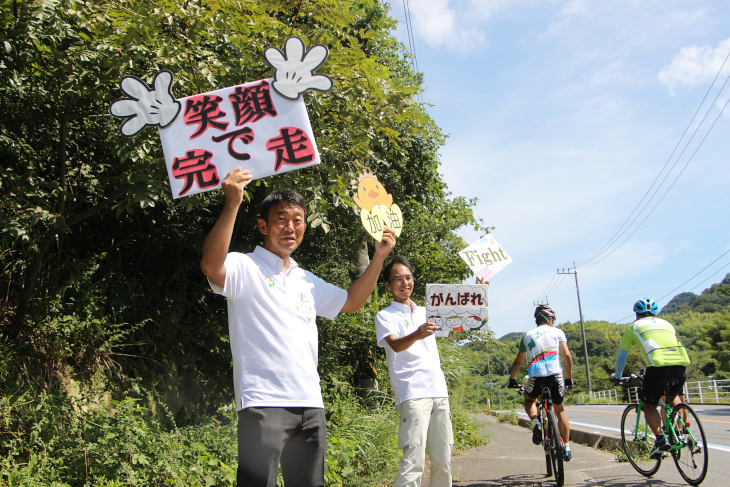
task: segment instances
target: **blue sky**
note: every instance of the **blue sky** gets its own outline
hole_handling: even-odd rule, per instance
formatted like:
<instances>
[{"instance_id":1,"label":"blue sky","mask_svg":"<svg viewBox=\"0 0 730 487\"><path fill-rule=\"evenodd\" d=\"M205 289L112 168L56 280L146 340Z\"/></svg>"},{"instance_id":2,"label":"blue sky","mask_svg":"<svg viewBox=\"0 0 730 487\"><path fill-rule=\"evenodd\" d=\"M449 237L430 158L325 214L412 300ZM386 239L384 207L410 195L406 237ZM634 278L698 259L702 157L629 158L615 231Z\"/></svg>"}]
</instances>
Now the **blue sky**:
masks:
<instances>
[{"instance_id":1,"label":"blue sky","mask_svg":"<svg viewBox=\"0 0 730 487\"><path fill-rule=\"evenodd\" d=\"M677 293L691 291L698 293L730 272L730 253L665 298L661 299L730 249L730 107L721 111L730 98L730 82L721 90L730 75L730 60L720 69L730 51L730 2L679 0L612 1L602 0L409 0L419 72L424 73L426 89L423 98L433 119L449 137L441 152L441 171L454 196L479 197L475 211L515 262L493 278L490 293L490 325L497 336L532 328L533 301L546 300L557 310L559 322L579 320L575 281L571 276L558 277L555 269L572 267L576 261L584 318L618 321L629 316L635 299L651 296L663 306ZM656 196L617 242L626 241L602 260L580 267L615 235L648 191L650 197L668 173ZM391 16L401 21L396 36L407 44L403 0L391 1ZM675 184L643 224L639 225L685 167ZM460 233L469 244L481 236L469 229Z\"/></svg>"}]
</instances>

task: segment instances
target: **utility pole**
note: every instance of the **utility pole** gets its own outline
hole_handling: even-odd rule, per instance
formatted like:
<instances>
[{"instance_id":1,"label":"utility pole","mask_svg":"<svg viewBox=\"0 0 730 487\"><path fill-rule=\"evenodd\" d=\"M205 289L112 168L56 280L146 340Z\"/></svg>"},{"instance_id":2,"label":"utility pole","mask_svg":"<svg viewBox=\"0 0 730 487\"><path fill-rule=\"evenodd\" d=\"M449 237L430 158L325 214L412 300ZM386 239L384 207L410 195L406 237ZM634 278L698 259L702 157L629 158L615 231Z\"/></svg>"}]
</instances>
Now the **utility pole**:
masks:
<instances>
[{"instance_id":1,"label":"utility pole","mask_svg":"<svg viewBox=\"0 0 730 487\"><path fill-rule=\"evenodd\" d=\"M589 391L589 393L592 393L592 384L589 365L589 361L583 316L578 283L577 270L574 262L573 270L567 269L557 270L557 274L566 274L573 275L575 279L578 300L580 319L583 342L583 348L585 360L587 382Z\"/></svg>"}]
</instances>

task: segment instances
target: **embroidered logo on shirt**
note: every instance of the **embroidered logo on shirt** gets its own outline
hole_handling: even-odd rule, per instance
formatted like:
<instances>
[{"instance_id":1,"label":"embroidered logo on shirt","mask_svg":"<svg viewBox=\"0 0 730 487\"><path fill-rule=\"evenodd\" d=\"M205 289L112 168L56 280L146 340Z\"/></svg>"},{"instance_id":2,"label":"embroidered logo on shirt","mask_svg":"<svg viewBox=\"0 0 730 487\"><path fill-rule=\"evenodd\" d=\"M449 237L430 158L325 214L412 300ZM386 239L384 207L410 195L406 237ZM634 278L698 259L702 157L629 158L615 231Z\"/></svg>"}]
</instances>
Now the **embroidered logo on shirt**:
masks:
<instances>
[{"instance_id":1,"label":"embroidered logo on shirt","mask_svg":"<svg viewBox=\"0 0 730 487\"><path fill-rule=\"evenodd\" d=\"M411 325L409 321L407 320L405 320L404 323L405 328L407 328Z\"/></svg>"},{"instance_id":2,"label":"embroidered logo on shirt","mask_svg":"<svg viewBox=\"0 0 730 487\"><path fill-rule=\"evenodd\" d=\"M310 321L314 320L316 317L316 312L314 308L314 304L311 296L301 292L300 297L301 302L298 306L299 312L306 316Z\"/></svg>"},{"instance_id":3,"label":"embroidered logo on shirt","mask_svg":"<svg viewBox=\"0 0 730 487\"><path fill-rule=\"evenodd\" d=\"M273 289L275 287L275 283L273 279L274 278L266 278L266 283L268 287Z\"/></svg>"}]
</instances>

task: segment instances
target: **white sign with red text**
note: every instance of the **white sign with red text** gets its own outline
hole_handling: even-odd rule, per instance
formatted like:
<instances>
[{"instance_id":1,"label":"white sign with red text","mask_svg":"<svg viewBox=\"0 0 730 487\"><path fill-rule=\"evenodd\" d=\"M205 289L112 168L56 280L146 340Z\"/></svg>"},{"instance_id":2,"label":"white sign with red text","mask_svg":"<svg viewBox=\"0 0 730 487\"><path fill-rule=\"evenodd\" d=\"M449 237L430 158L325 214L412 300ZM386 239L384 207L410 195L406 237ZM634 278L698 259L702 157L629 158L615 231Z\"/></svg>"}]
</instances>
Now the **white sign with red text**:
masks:
<instances>
[{"instance_id":1,"label":"white sign with red text","mask_svg":"<svg viewBox=\"0 0 730 487\"><path fill-rule=\"evenodd\" d=\"M292 100L280 96L271 86L273 79L253 82L179 99L181 107L179 116L169 125L159 130L173 197L177 198L219 188L226 174L237 167L250 171L254 180L296 169L318 164L320 159L303 98Z\"/></svg>"}]
</instances>

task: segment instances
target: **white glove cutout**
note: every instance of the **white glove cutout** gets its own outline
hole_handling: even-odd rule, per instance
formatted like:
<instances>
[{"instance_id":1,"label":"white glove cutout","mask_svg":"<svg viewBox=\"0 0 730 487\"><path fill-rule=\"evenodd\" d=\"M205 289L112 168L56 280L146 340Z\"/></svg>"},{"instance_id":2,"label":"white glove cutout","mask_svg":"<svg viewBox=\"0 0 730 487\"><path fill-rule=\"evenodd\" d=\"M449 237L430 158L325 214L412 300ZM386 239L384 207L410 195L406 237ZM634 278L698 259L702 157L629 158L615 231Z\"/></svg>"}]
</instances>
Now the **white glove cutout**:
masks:
<instances>
[{"instance_id":1,"label":"white glove cutout","mask_svg":"<svg viewBox=\"0 0 730 487\"><path fill-rule=\"evenodd\" d=\"M121 90L130 97L116 100L109 106L109 112L114 116L127 119L120 127L121 134L128 137L136 135L147 125L163 128L167 126L175 120L181 109L181 103L176 101L171 92L171 86L173 79L173 73L167 70L163 70L156 75L154 81L155 90L150 90L146 83L133 76L125 76L120 83Z\"/></svg>"},{"instance_id":2,"label":"white glove cutout","mask_svg":"<svg viewBox=\"0 0 730 487\"><path fill-rule=\"evenodd\" d=\"M312 47L305 53L305 44L299 37L290 37L286 40L284 53L276 47L268 47L264 52L264 56L275 72L273 87L277 93L286 98L292 100L298 99L301 94L308 90L329 91L333 85L332 79L325 75L314 74L314 70L321 66L328 57L329 52L326 46L319 44Z\"/></svg>"}]
</instances>

